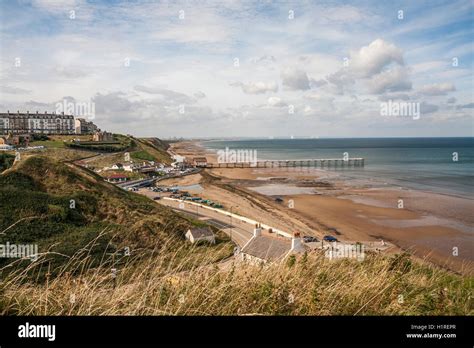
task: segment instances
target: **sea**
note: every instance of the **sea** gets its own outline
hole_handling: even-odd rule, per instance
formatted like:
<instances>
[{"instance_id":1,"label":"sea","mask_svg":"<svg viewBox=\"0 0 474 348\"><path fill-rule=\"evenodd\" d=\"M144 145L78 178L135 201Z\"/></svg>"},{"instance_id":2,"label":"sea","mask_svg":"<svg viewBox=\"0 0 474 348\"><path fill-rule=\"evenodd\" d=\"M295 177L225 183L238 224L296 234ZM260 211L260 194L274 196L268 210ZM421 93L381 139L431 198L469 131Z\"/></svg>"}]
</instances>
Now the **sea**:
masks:
<instances>
[{"instance_id":1,"label":"sea","mask_svg":"<svg viewBox=\"0 0 474 348\"><path fill-rule=\"evenodd\" d=\"M365 166L352 168L330 168L324 170L334 172L340 179L365 181L375 186L385 185L416 189L474 199L474 137L449 137L429 138L423 138L329 138L307 139L253 139L227 140L225 139L204 141L200 144L210 151L226 150L256 150L257 160L287 160L337 158L343 159L345 155L351 158L361 157L365 159Z\"/></svg>"}]
</instances>

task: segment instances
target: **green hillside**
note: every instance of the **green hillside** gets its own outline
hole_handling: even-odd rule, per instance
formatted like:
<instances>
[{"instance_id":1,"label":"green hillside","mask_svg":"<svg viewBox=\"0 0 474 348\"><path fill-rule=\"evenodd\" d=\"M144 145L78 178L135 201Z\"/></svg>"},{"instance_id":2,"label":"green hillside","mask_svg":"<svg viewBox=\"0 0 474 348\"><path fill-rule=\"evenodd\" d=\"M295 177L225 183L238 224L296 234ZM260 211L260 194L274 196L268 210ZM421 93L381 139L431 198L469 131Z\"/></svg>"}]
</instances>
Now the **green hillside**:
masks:
<instances>
[{"instance_id":1,"label":"green hillside","mask_svg":"<svg viewBox=\"0 0 474 348\"><path fill-rule=\"evenodd\" d=\"M71 256L93 241L91 249L87 252L93 265L98 264L105 256L122 252L125 247L135 251L139 250L143 255L167 244L169 253L174 248L185 246L183 234L189 226L198 223L184 218L145 197L121 189L103 181L98 175L71 164L60 163L44 157L34 156L20 162L12 168L0 175L0 233L0 244L10 243L23 244L38 244L39 252L51 251L49 258L52 270L66 261L63 255ZM8 259L0 259L0 266L12 262Z\"/></svg>"}]
</instances>

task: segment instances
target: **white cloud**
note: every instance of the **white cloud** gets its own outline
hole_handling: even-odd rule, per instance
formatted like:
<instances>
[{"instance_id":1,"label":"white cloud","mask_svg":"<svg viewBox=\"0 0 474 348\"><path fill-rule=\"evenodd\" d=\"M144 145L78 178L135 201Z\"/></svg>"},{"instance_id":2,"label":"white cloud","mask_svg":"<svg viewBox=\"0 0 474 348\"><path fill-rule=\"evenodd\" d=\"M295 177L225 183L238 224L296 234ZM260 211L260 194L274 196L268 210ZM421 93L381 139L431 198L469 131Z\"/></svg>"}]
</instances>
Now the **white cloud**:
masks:
<instances>
[{"instance_id":1,"label":"white cloud","mask_svg":"<svg viewBox=\"0 0 474 348\"><path fill-rule=\"evenodd\" d=\"M292 90L306 90L310 89L310 82L307 73L297 68L285 68L281 73L282 82L284 86L285 86Z\"/></svg>"},{"instance_id":2,"label":"white cloud","mask_svg":"<svg viewBox=\"0 0 474 348\"><path fill-rule=\"evenodd\" d=\"M396 92L400 91L411 90L412 84L408 77L407 71L402 67L397 66L390 69L382 72L372 77L368 82L369 92L373 94L380 94L386 92Z\"/></svg>"},{"instance_id":3,"label":"white cloud","mask_svg":"<svg viewBox=\"0 0 474 348\"><path fill-rule=\"evenodd\" d=\"M30 94L31 92L32 91L28 90L12 86L0 86L0 91L1 93L12 94Z\"/></svg>"},{"instance_id":4,"label":"white cloud","mask_svg":"<svg viewBox=\"0 0 474 348\"><path fill-rule=\"evenodd\" d=\"M422 95L431 96L436 96L445 95L449 92L455 91L456 90L455 86L451 83L440 83L436 84L424 85L419 91Z\"/></svg>"},{"instance_id":5,"label":"white cloud","mask_svg":"<svg viewBox=\"0 0 474 348\"><path fill-rule=\"evenodd\" d=\"M356 51L351 52L349 64L350 70L356 75L363 77L368 77L381 72L383 68L393 63L396 63L400 65L404 65L403 55L402 51L392 43L388 43L381 39L377 39L367 46L365 46Z\"/></svg>"},{"instance_id":6,"label":"white cloud","mask_svg":"<svg viewBox=\"0 0 474 348\"><path fill-rule=\"evenodd\" d=\"M247 83L237 82L233 82L228 85L230 85L234 87L241 87L242 91L247 94L263 94L269 92L277 92L278 90L278 86L277 84L272 82L268 83L262 82L253 82Z\"/></svg>"},{"instance_id":7,"label":"white cloud","mask_svg":"<svg viewBox=\"0 0 474 348\"><path fill-rule=\"evenodd\" d=\"M288 105L280 99L282 98L272 96L274 97L269 97L267 101L270 106L275 107L283 107Z\"/></svg>"},{"instance_id":8,"label":"white cloud","mask_svg":"<svg viewBox=\"0 0 474 348\"><path fill-rule=\"evenodd\" d=\"M198 98L196 99L201 99L206 97L206 94L205 93L201 91L198 91L194 93L194 97Z\"/></svg>"}]
</instances>

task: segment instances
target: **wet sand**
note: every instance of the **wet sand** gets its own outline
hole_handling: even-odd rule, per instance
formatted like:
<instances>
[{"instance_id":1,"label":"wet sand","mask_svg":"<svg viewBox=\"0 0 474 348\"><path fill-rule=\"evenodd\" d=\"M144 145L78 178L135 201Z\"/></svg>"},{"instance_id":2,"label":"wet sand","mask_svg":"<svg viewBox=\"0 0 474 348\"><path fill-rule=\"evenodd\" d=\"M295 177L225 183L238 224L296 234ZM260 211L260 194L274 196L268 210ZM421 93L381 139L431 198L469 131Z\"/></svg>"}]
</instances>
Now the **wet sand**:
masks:
<instances>
[{"instance_id":1,"label":"wet sand","mask_svg":"<svg viewBox=\"0 0 474 348\"><path fill-rule=\"evenodd\" d=\"M466 274L473 274L474 248L474 200L416 190L390 187L374 187L365 182L342 180L333 173L305 168L221 168L204 171L198 180L205 189L201 196L221 202L227 207L234 206L234 210L252 218L277 226L290 232L298 231L306 235L313 235L320 238L326 234L335 235L340 241L360 242L385 240L397 245L388 252L407 250L416 256L452 270ZM204 156L210 161L215 162L215 155L193 142L172 143L173 151L181 155L191 157ZM275 203L276 196L282 198L283 202Z\"/></svg>"}]
</instances>

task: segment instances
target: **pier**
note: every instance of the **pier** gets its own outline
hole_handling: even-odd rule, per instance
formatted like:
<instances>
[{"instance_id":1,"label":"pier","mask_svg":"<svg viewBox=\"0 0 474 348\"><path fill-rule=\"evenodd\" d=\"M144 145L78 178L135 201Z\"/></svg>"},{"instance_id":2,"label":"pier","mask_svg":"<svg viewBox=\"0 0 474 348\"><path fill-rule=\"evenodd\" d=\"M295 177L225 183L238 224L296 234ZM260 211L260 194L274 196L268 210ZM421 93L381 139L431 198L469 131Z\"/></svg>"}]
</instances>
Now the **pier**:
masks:
<instances>
[{"instance_id":1,"label":"pier","mask_svg":"<svg viewBox=\"0 0 474 348\"><path fill-rule=\"evenodd\" d=\"M346 159L313 159L291 160L269 160L250 162L238 162L216 163L204 163L199 167L210 168L270 168L293 167L307 167L330 168L357 167L364 167L365 163L365 158L348 158Z\"/></svg>"}]
</instances>

